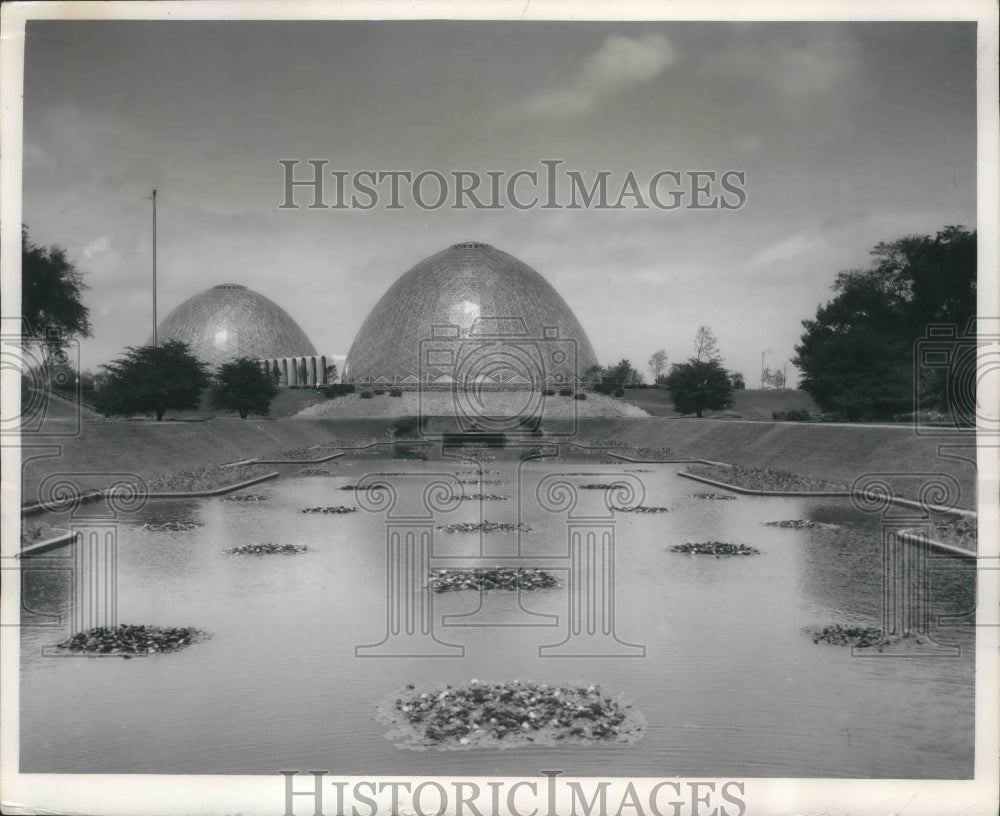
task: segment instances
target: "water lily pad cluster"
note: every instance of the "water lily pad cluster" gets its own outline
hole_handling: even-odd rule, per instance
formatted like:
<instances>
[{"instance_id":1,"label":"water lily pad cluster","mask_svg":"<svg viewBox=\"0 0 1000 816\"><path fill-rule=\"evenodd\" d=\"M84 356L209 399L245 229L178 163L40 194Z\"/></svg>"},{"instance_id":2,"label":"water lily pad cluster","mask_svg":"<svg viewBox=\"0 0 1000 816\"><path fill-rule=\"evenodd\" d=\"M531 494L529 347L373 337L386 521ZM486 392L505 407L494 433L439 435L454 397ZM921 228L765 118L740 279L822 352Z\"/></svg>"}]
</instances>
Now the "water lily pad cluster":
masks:
<instances>
[{"instance_id":1,"label":"water lily pad cluster","mask_svg":"<svg viewBox=\"0 0 1000 816\"><path fill-rule=\"evenodd\" d=\"M314 513L331 514L343 514L352 513L357 511L357 507L345 506L319 506L315 507L308 507L301 510L302 513L310 514Z\"/></svg>"},{"instance_id":2,"label":"water lily pad cluster","mask_svg":"<svg viewBox=\"0 0 1000 816\"><path fill-rule=\"evenodd\" d=\"M382 485L374 484L369 484L367 485L349 485L341 486L338 490L347 491L375 491L384 489Z\"/></svg>"},{"instance_id":3,"label":"water lily pad cluster","mask_svg":"<svg viewBox=\"0 0 1000 816\"><path fill-rule=\"evenodd\" d=\"M485 519L481 522L476 523L470 522L461 522L437 527L437 529L449 534L458 533L529 532L533 529L525 523L491 522Z\"/></svg>"},{"instance_id":4,"label":"water lily pad cluster","mask_svg":"<svg viewBox=\"0 0 1000 816\"><path fill-rule=\"evenodd\" d=\"M305 545L263 543L261 544L251 544L238 546L224 550L225 554L250 555L283 554L296 554L308 551Z\"/></svg>"},{"instance_id":5,"label":"water lily pad cluster","mask_svg":"<svg viewBox=\"0 0 1000 816\"><path fill-rule=\"evenodd\" d=\"M261 494L233 494L221 497L223 501L238 502L260 502L268 500L268 496Z\"/></svg>"},{"instance_id":6,"label":"water lily pad cluster","mask_svg":"<svg viewBox=\"0 0 1000 816\"><path fill-rule=\"evenodd\" d=\"M809 492L839 490L846 490L846 485L799 475L774 468L699 464L688 467L690 473L749 489L788 492Z\"/></svg>"},{"instance_id":7,"label":"water lily pad cluster","mask_svg":"<svg viewBox=\"0 0 1000 816\"><path fill-rule=\"evenodd\" d=\"M159 653L176 651L205 637L205 633L191 627L163 628L155 626L121 624L117 627L99 627L75 634L67 640L57 644L59 648L77 652L130 655Z\"/></svg>"},{"instance_id":8,"label":"water lily pad cluster","mask_svg":"<svg viewBox=\"0 0 1000 816\"><path fill-rule=\"evenodd\" d=\"M711 541L704 542L688 542L680 545L676 545L671 548L673 552L696 555L729 556L746 556L759 554L758 550L751 546L743 544L734 544L729 542Z\"/></svg>"},{"instance_id":9,"label":"water lily pad cluster","mask_svg":"<svg viewBox=\"0 0 1000 816\"><path fill-rule=\"evenodd\" d=\"M338 472L323 468L305 468L298 471L299 475L312 477L323 476L331 476L340 475Z\"/></svg>"},{"instance_id":10,"label":"water lily pad cluster","mask_svg":"<svg viewBox=\"0 0 1000 816\"><path fill-rule=\"evenodd\" d=\"M712 500L723 501L736 500L737 497L731 495L711 493L694 493L691 497L703 500Z\"/></svg>"},{"instance_id":11,"label":"water lily pad cluster","mask_svg":"<svg viewBox=\"0 0 1000 816\"><path fill-rule=\"evenodd\" d=\"M651 506L639 505L634 507L620 506L611 506L611 510L615 512L619 512L650 513L662 513L671 512L669 508L662 506Z\"/></svg>"},{"instance_id":12,"label":"water lily pad cluster","mask_svg":"<svg viewBox=\"0 0 1000 816\"><path fill-rule=\"evenodd\" d=\"M504 495L477 493L473 493L471 494L454 495L451 497L455 500L469 500L492 501L503 501L508 500L511 496Z\"/></svg>"},{"instance_id":13,"label":"water lily pad cluster","mask_svg":"<svg viewBox=\"0 0 1000 816\"><path fill-rule=\"evenodd\" d=\"M377 708L377 719L393 727L387 735L404 747L416 749L437 748L442 750L515 747L519 745L573 743L582 744L634 742L643 736L646 720L628 700L596 685L578 687L515 680L507 683L483 683L473 678L468 684L452 685L429 684L421 687L409 686L393 694Z\"/></svg>"},{"instance_id":14,"label":"water lily pad cluster","mask_svg":"<svg viewBox=\"0 0 1000 816\"><path fill-rule=\"evenodd\" d=\"M165 522L152 522L143 524L142 529L147 531L156 532L188 532L204 526L203 522L183 521L169 521Z\"/></svg>"},{"instance_id":15,"label":"water lily pad cluster","mask_svg":"<svg viewBox=\"0 0 1000 816\"><path fill-rule=\"evenodd\" d=\"M840 529L842 525L806 519L807 520L787 520L764 522L765 526L793 529L818 529L829 530Z\"/></svg>"},{"instance_id":16,"label":"water lily pad cluster","mask_svg":"<svg viewBox=\"0 0 1000 816\"><path fill-rule=\"evenodd\" d=\"M458 481L462 484L491 485L500 485L506 483L502 480L469 479L461 479Z\"/></svg>"},{"instance_id":17,"label":"water lily pad cluster","mask_svg":"<svg viewBox=\"0 0 1000 816\"><path fill-rule=\"evenodd\" d=\"M461 476L474 475L500 475L503 471L493 470L462 470L458 471L455 471L455 475Z\"/></svg>"},{"instance_id":18,"label":"water lily pad cluster","mask_svg":"<svg viewBox=\"0 0 1000 816\"><path fill-rule=\"evenodd\" d=\"M512 568L498 566L493 568L469 569L433 570L429 578L430 585L435 592L471 590L537 590L560 587L557 578L549 572L538 569Z\"/></svg>"},{"instance_id":19,"label":"water lily pad cluster","mask_svg":"<svg viewBox=\"0 0 1000 816\"><path fill-rule=\"evenodd\" d=\"M814 643L823 643L846 646L869 647L883 647L890 642L884 633L882 629L876 627L846 626L839 624L834 624L821 627L807 627L805 631L810 635Z\"/></svg>"}]
</instances>

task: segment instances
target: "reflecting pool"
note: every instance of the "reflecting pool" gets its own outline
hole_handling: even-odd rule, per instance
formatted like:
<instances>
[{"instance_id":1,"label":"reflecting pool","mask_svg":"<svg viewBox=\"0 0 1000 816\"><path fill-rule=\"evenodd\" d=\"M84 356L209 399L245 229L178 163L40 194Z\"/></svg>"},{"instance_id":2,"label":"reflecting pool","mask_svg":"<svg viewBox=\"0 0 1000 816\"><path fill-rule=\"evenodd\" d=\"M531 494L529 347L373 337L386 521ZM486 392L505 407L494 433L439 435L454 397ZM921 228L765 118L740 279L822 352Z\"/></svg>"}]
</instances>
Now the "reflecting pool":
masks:
<instances>
[{"instance_id":1,"label":"reflecting pool","mask_svg":"<svg viewBox=\"0 0 1000 816\"><path fill-rule=\"evenodd\" d=\"M74 588L69 547L26 562L21 695L21 768L22 772L272 774L283 768L324 768L335 774L515 776L559 768L569 775L964 778L972 776L974 725L974 561L945 555L931 557L929 611L935 648L926 653L854 656L849 648L813 644L803 627L830 623L880 625L883 600L881 521L840 499L738 497L734 502L695 499L704 486L677 476L682 465L637 465L584 459L524 462L502 455L481 463L361 458L328 466L332 475L300 475L298 466L281 466L281 478L252 487L266 501L159 500L118 519L115 609L119 622L199 627L212 637L174 654L126 659L55 656L47 649L70 635ZM373 716L375 704L404 684L470 680L600 684L627 695L649 720L644 738L632 745L520 747L512 750L414 751L397 748ZM557 575L561 587L533 592L429 592L423 570L502 564L541 566ZM746 543L760 555L720 558L672 553L675 543L711 540ZM436 527L484 520L531 526L522 533L447 534ZM307 546L301 555L227 556L228 547L266 542ZM836 529L780 529L764 524L790 518L840 524ZM613 513L607 505L629 501L671 508L665 513ZM359 506L345 514L302 513L303 507ZM392 485L380 492L339 489L374 481ZM617 480L630 485L618 491L582 488ZM193 530L155 529L168 522L194 522ZM503 498L449 500L462 492Z\"/></svg>"}]
</instances>

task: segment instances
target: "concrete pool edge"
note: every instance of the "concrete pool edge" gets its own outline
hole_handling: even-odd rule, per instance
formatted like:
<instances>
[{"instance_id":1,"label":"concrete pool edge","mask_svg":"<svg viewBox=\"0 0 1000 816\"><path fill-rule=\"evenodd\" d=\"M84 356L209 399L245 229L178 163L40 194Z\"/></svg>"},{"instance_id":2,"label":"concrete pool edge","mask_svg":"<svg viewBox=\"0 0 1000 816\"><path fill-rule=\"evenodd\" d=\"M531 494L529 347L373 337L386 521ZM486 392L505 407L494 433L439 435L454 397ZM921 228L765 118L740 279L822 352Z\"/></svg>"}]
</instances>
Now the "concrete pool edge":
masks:
<instances>
[{"instance_id":1,"label":"concrete pool edge","mask_svg":"<svg viewBox=\"0 0 1000 816\"><path fill-rule=\"evenodd\" d=\"M678 476L719 488L746 495L766 497L843 498L852 498L854 494L850 491L819 491L815 492L795 491L761 491L728 484L695 474L679 471ZM910 508L961 516L974 519L978 517L976 512L957 508L947 508L934 505L925 505L911 500L888 496L886 500L894 504ZM978 558L977 552L959 547L904 531L900 533L901 537L911 542L926 543L935 548L966 557Z\"/></svg>"},{"instance_id":2,"label":"concrete pool edge","mask_svg":"<svg viewBox=\"0 0 1000 816\"><path fill-rule=\"evenodd\" d=\"M145 499L180 499L217 497L279 477L279 472L275 471L245 481L208 491L175 492L156 492L146 494ZM21 549L15 557L24 557L37 554L69 544L77 537L78 533L69 533ZM72 505L73 501L65 501L54 507L40 503L21 508L22 517L47 512L59 512ZM117 491L105 489L81 495L77 500L80 503L87 503L117 495Z\"/></svg>"}]
</instances>

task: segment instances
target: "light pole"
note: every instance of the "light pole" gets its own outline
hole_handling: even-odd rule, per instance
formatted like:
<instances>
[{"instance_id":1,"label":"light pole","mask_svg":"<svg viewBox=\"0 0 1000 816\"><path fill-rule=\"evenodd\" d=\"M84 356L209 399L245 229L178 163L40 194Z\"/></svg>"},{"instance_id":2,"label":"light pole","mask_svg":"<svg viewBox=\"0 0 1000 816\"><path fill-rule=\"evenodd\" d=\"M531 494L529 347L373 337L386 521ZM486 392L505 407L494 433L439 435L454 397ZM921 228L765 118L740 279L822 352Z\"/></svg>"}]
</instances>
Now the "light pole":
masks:
<instances>
[{"instance_id":1,"label":"light pole","mask_svg":"<svg viewBox=\"0 0 1000 816\"><path fill-rule=\"evenodd\" d=\"M766 354L773 351L769 348L762 351L761 356L761 372L760 387L762 391L764 388L764 359Z\"/></svg>"},{"instance_id":2,"label":"light pole","mask_svg":"<svg viewBox=\"0 0 1000 816\"><path fill-rule=\"evenodd\" d=\"M152 225L152 290L153 312L153 321L152 344L155 349L157 346L157 309L156 250L156 203L157 191L153 188L152 195L152 214L153 218Z\"/></svg>"}]
</instances>

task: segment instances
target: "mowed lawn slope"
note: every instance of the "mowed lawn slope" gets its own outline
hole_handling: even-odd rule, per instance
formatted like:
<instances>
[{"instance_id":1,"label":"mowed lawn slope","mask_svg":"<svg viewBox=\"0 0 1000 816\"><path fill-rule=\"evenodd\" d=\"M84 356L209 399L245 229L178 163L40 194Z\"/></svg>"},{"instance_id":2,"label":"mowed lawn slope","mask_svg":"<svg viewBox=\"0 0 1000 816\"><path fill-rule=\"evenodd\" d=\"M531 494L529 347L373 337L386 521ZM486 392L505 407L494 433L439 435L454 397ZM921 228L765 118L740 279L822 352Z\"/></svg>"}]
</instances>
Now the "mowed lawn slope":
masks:
<instances>
[{"instance_id":1,"label":"mowed lawn slope","mask_svg":"<svg viewBox=\"0 0 1000 816\"><path fill-rule=\"evenodd\" d=\"M665 448L694 457L753 467L770 467L801 475L851 485L857 477L880 473L899 495L915 499L922 485L941 473L958 481L958 506L973 510L976 499L975 439L972 434L953 432L932 436L918 435L911 425L861 425L826 423L771 422L687 417L679 418L620 419L607 421L579 419L579 436L590 439L615 439L637 447Z\"/></svg>"},{"instance_id":2,"label":"mowed lawn slope","mask_svg":"<svg viewBox=\"0 0 1000 816\"><path fill-rule=\"evenodd\" d=\"M582 417L576 422L558 418L544 424L550 432L568 434L562 439L590 444L597 440L613 440L638 447L667 448L688 456L750 466L765 466L849 485L864 474L897 474L886 479L900 495L915 498L922 484L937 474L952 475L959 485L958 507L975 508L975 467L966 457L975 457L972 442L965 433L930 437L917 435L911 427L750 421L685 418L613 418ZM37 502L39 484L52 473L90 474L70 477L86 488L104 487L129 473L141 477L248 459L275 452L340 440L384 439L392 418L284 419L263 420L250 418L186 422L157 422L146 420L84 420L79 437L25 437L22 455L25 490L21 503Z\"/></svg>"},{"instance_id":3,"label":"mowed lawn slope","mask_svg":"<svg viewBox=\"0 0 1000 816\"><path fill-rule=\"evenodd\" d=\"M733 406L725 411L707 411L704 416L713 417L722 416L749 419L772 419L773 412L786 412L794 410L805 410L816 416L822 411L809 395L802 391L787 389L789 390L738 390L733 392ZM652 416L670 417L679 416L667 391L661 388L626 389L624 400L640 407Z\"/></svg>"},{"instance_id":4,"label":"mowed lawn slope","mask_svg":"<svg viewBox=\"0 0 1000 816\"><path fill-rule=\"evenodd\" d=\"M346 419L337 421L251 418L243 421L237 418L187 422L108 419L83 419L80 435L24 437L22 455L23 487L22 504L29 504L39 500L39 487L45 478L56 473L87 475L69 477L85 489L104 487L130 474L143 478L205 466L241 461L279 451L303 448L332 440L367 439L384 436L392 420ZM72 431L77 423L66 421L46 422L46 429Z\"/></svg>"}]
</instances>

